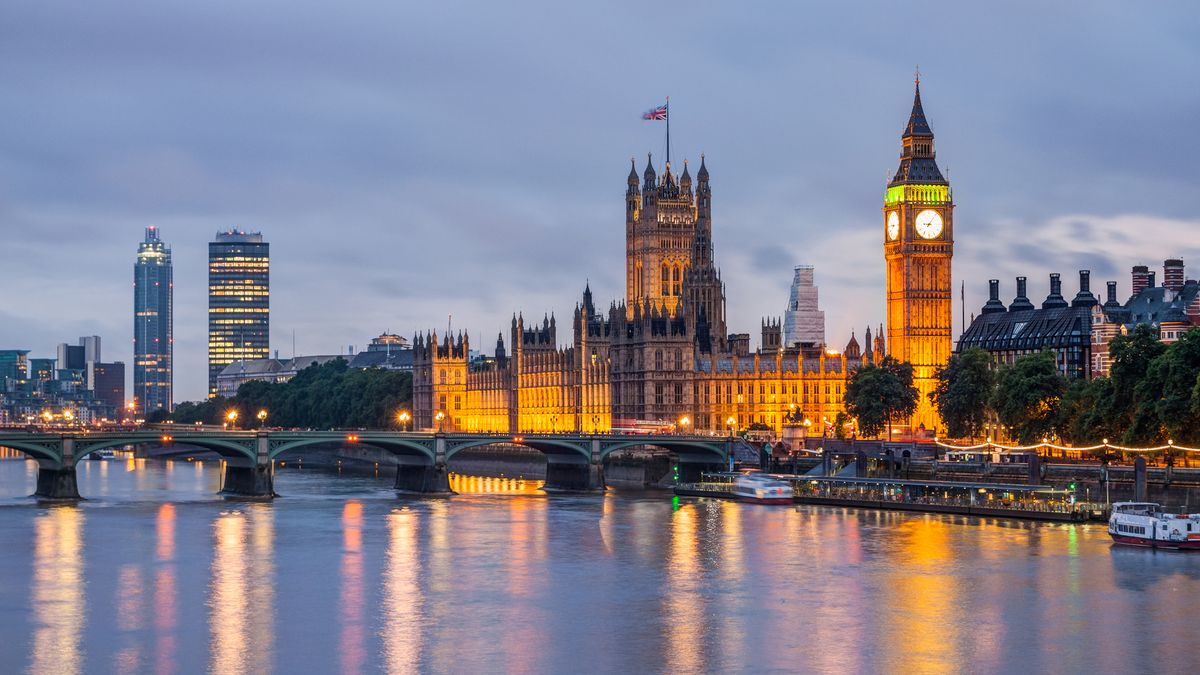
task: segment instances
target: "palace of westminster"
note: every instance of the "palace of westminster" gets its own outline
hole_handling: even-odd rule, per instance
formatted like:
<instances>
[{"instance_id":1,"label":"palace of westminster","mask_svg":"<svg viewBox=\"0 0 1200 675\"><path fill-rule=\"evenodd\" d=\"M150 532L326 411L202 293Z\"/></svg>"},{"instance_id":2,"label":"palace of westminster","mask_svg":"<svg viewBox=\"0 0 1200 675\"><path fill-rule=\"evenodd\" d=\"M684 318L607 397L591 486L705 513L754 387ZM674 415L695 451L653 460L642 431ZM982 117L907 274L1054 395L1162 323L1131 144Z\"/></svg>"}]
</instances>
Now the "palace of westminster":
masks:
<instances>
[{"instance_id":1,"label":"palace of westminster","mask_svg":"<svg viewBox=\"0 0 1200 675\"><path fill-rule=\"evenodd\" d=\"M798 267L785 320L763 320L760 347L751 353L749 334L727 332L724 284L715 266L712 245L712 191L704 157L693 181L686 164L681 175L673 175L669 162L660 177L649 160L641 177L631 167L625 199L626 298L599 309L588 287L573 312L570 346L559 347L556 319L549 317L535 324L514 316L508 338L498 337L494 358L472 360L467 336L417 335L414 344L414 427L510 434L557 431L605 432L643 424L683 425L682 432L719 433L760 424L777 431L796 410L819 431L843 410L843 395L849 371L889 355L912 364L920 400L910 426L932 433L939 423L926 395L932 390L934 370L949 359L951 348L951 261L953 245L953 205L949 184L935 163L934 137L923 112L918 82L911 115L903 134L900 164L885 193L882 234L886 272L886 330L867 331L861 347L854 335L841 351L828 348L810 267Z\"/></svg>"}]
</instances>

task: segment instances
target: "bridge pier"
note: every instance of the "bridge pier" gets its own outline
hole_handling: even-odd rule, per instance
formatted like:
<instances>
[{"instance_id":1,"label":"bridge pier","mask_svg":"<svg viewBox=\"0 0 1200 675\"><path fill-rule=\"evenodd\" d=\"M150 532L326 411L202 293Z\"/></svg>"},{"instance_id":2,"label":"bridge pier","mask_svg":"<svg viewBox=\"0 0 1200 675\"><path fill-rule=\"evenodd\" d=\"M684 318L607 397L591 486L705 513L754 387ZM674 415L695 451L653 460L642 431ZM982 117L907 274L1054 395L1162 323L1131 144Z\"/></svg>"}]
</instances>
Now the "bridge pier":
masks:
<instances>
[{"instance_id":1,"label":"bridge pier","mask_svg":"<svg viewBox=\"0 0 1200 675\"><path fill-rule=\"evenodd\" d=\"M581 461L557 461L552 457L548 459L546 470L546 479L542 489L548 492L601 492L606 489L603 466L601 462Z\"/></svg>"},{"instance_id":2,"label":"bridge pier","mask_svg":"<svg viewBox=\"0 0 1200 675\"><path fill-rule=\"evenodd\" d=\"M455 494L449 485L446 441L445 436L440 433L435 438L435 455L433 464L428 464L428 457L416 458L397 456L398 463L394 489L401 494L416 494L428 496L449 496Z\"/></svg>"},{"instance_id":3,"label":"bridge pier","mask_svg":"<svg viewBox=\"0 0 1200 675\"><path fill-rule=\"evenodd\" d=\"M48 468L39 466L35 496L42 499L57 500L77 500L82 499L78 491L75 467L63 468Z\"/></svg>"},{"instance_id":4,"label":"bridge pier","mask_svg":"<svg viewBox=\"0 0 1200 675\"><path fill-rule=\"evenodd\" d=\"M223 485L221 492L224 494L251 497L273 497L277 496L273 488L273 466L269 464L249 466L238 466L231 462L226 462Z\"/></svg>"},{"instance_id":5,"label":"bridge pier","mask_svg":"<svg viewBox=\"0 0 1200 675\"><path fill-rule=\"evenodd\" d=\"M274 466L269 453L270 446L268 434L261 431L255 434L255 456L254 460L244 459L234 459L226 462L222 493L239 496L272 498L276 496L273 485L274 473Z\"/></svg>"},{"instance_id":6,"label":"bridge pier","mask_svg":"<svg viewBox=\"0 0 1200 675\"><path fill-rule=\"evenodd\" d=\"M455 494L449 484L447 467L444 463L435 465L407 464L402 463L397 465L397 470L394 488L397 492L407 494L418 494L430 496L447 496Z\"/></svg>"}]
</instances>

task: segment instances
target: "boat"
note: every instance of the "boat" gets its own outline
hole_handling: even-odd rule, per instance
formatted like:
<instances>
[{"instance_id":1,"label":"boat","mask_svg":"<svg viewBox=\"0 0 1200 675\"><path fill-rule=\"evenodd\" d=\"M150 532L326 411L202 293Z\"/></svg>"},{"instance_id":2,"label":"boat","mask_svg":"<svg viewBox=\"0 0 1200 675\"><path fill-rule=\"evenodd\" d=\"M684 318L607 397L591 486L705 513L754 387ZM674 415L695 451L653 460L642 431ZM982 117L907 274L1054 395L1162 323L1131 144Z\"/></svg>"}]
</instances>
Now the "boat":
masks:
<instances>
[{"instance_id":1,"label":"boat","mask_svg":"<svg viewBox=\"0 0 1200 675\"><path fill-rule=\"evenodd\" d=\"M1156 548L1187 550L1200 549L1200 513L1186 514L1167 514L1158 503L1146 502L1119 502L1113 504L1108 531L1114 542L1118 544Z\"/></svg>"},{"instance_id":2,"label":"boat","mask_svg":"<svg viewBox=\"0 0 1200 675\"><path fill-rule=\"evenodd\" d=\"M736 477L733 483L732 494L737 501L764 504L791 504L793 500L793 490L790 483L777 479L765 474L744 474Z\"/></svg>"},{"instance_id":3,"label":"boat","mask_svg":"<svg viewBox=\"0 0 1200 675\"><path fill-rule=\"evenodd\" d=\"M112 449L102 449L93 452L88 455L88 458L92 460L101 460L116 459L117 457L116 452Z\"/></svg>"}]
</instances>

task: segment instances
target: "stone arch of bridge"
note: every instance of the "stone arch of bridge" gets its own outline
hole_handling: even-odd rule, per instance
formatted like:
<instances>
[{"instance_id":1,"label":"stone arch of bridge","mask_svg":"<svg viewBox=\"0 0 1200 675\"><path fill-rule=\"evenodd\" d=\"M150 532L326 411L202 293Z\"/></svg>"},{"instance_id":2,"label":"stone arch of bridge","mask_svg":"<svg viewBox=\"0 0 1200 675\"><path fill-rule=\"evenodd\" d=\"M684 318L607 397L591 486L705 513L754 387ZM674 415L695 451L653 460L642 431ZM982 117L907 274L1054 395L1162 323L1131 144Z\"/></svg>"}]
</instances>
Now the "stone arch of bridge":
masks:
<instances>
[{"instance_id":1,"label":"stone arch of bridge","mask_svg":"<svg viewBox=\"0 0 1200 675\"><path fill-rule=\"evenodd\" d=\"M508 437L471 440L449 443L446 454L448 460L455 455L465 450L493 445L516 445L538 451L550 458L590 461L591 457L590 442L586 441L579 442L557 439L526 439L518 441Z\"/></svg>"},{"instance_id":2,"label":"stone arch of bridge","mask_svg":"<svg viewBox=\"0 0 1200 675\"><path fill-rule=\"evenodd\" d=\"M659 448L676 454L699 455L710 455L715 462L725 462L728 458L725 442L717 442L647 439L643 438L619 442L602 444L600 452L601 458L605 459L615 452L627 448L645 446Z\"/></svg>"},{"instance_id":3,"label":"stone arch of bridge","mask_svg":"<svg viewBox=\"0 0 1200 675\"><path fill-rule=\"evenodd\" d=\"M0 446L21 452L29 458L41 463L61 463L62 459L61 446L33 442L16 439L0 439Z\"/></svg>"},{"instance_id":4,"label":"stone arch of bridge","mask_svg":"<svg viewBox=\"0 0 1200 675\"><path fill-rule=\"evenodd\" d=\"M162 443L165 452L155 454L187 454L181 449L190 447L215 453L227 459L255 459L254 446L232 440L205 438L173 437L169 442L164 443L158 435L147 437L111 438L88 442L83 439L76 439L74 460L76 464L93 452L128 445L138 445L152 443Z\"/></svg>"},{"instance_id":5,"label":"stone arch of bridge","mask_svg":"<svg viewBox=\"0 0 1200 675\"><path fill-rule=\"evenodd\" d=\"M351 441L342 436L334 438L309 438L289 440L273 446L269 451L269 459L274 460L287 452L309 446L321 444L340 443L345 445L366 446L381 449L399 457L417 458L430 464L435 463L435 451L426 444L419 441L394 438L373 438L368 434L359 434L357 440Z\"/></svg>"}]
</instances>

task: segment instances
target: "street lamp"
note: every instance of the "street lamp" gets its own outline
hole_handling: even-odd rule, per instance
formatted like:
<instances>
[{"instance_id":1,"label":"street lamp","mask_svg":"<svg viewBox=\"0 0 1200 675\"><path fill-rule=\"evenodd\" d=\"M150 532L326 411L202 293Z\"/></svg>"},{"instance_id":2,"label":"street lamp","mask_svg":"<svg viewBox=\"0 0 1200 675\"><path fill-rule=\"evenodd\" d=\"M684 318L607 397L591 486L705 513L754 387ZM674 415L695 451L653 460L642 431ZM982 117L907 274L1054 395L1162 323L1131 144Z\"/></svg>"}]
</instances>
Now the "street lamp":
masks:
<instances>
[{"instance_id":1,"label":"street lamp","mask_svg":"<svg viewBox=\"0 0 1200 675\"><path fill-rule=\"evenodd\" d=\"M265 421L268 416L268 411L265 409L260 409L256 416L260 423L260 430L265 426Z\"/></svg>"},{"instance_id":2,"label":"street lamp","mask_svg":"<svg viewBox=\"0 0 1200 675\"><path fill-rule=\"evenodd\" d=\"M726 421L726 425L729 430L729 435L732 439L735 425L736 425L736 419L731 415Z\"/></svg>"},{"instance_id":3,"label":"street lamp","mask_svg":"<svg viewBox=\"0 0 1200 675\"><path fill-rule=\"evenodd\" d=\"M438 433L442 433L443 427L442 423L446 416L444 412L439 410L435 415L435 419L438 424Z\"/></svg>"},{"instance_id":4,"label":"street lamp","mask_svg":"<svg viewBox=\"0 0 1200 675\"><path fill-rule=\"evenodd\" d=\"M685 436L687 432L687 427L691 421L686 415L679 418L679 426Z\"/></svg>"},{"instance_id":5,"label":"street lamp","mask_svg":"<svg viewBox=\"0 0 1200 675\"><path fill-rule=\"evenodd\" d=\"M406 410L402 410L397 414L397 419L402 431L403 431L410 421L411 417L410 413Z\"/></svg>"},{"instance_id":6,"label":"street lamp","mask_svg":"<svg viewBox=\"0 0 1200 675\"><path fill-rule=\"evenodd\" d=\"M238 414L237 410L229 410L226 415L227 425L230 428L234 428L236 424L238 418Z\"/></svg>"}]
</instances>

